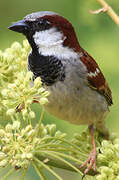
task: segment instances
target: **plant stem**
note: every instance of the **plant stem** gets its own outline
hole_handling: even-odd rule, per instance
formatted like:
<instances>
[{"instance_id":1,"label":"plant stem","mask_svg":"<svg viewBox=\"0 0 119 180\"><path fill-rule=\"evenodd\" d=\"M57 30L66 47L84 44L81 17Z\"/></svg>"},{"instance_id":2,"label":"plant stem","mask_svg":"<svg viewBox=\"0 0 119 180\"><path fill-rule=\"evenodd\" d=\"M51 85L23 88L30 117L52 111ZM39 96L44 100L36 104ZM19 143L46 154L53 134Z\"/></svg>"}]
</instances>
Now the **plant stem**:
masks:
<instances>
[{"instance_id":1,"label":"plant stem","mask_svg":"<svg viewBox=\"0 0 119 180\"><path fill-rule=\"evenodd\" d=\"M63 162L62 162L59 160L49 157L43 156L44 155L39 155L39 153L35 153L35 157L41 161L45 161L45 159L47 159L49 160L45 163L49 166L53 166L51 167L59 168L70 171L75 172L77 172L75 169L68 165ZM80 165L75 164L77 163L72 163L72 165L79 169L82 173L84 172L85 168L80 168ZM94 176L99 173L97 172L95 172L92 168L88 173L88 175Z\"/></svg>"},{"instance_id":2,"label":"plant stem","mask_svg":"<svg viewBox=\"0 0 119 180\"><path fill-rule=\"evenodd\" d=\"M109 5L103 0L97 0L103 7L107 9L106 13L107 11L107 13L118 26L119 26L119 17Z\"/></svg>"},{"instance_id":3,"label":"plant stem","mask_svg":"<svg viewBox=\"0 0 119 180\"><path fill-rule=\"evenodd\" d=\"M6 175L0 180L6 180L6 178L12 174L15 170L14 168L13 168L9 170L7 174L6 172Z\"/></svg>"},{"instance_id":4,"label":"plant stem","mask_svg":"<svg viewBox=\"0 0 119 180\"><path fill-rule=\"evenodd\" d=\"M24 169L22 175L21 174L20 180L24 180L25 174L26 176L27 169Z\"/></svg>"},{"instance_id":5,"label":"plant stem","mask_svg":"<svg viewBox=\"0 0 119 180\"><path fill-rule=\"evenodd\" d=\"M39 126L40 128L44 115L45 111L43 107L42 106L41 114L39 122Z\"/></svg>"}]
</instances>

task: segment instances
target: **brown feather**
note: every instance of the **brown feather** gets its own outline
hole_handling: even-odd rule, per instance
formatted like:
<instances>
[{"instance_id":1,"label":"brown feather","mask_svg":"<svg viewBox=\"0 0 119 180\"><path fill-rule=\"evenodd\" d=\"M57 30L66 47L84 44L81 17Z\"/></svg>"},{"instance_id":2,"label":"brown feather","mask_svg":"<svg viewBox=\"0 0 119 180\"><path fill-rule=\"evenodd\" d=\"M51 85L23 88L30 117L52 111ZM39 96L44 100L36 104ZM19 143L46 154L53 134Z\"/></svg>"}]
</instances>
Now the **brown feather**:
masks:
<instances>
[{"instance_id":1,"label":"brown feather","mask_svg":"<svg viewBox=\"0 0 119 180\"><path fill-rule=\"evenodd\" d=\"M97 68L99 71L96 75L91 77L92 76L88 76L88 80L89 84L90 87L96 90L101 94L104 96L107 101L108 105L112 105L113 104L112 99L112 94L107 82L106 81L103 74L102 73L99 67L95 61L86 51L81 48L81 51L80 51L82 54L81 58L80 58L82 62L86 65L88 73L95 73Z\"/></svg>"}]
</instances>

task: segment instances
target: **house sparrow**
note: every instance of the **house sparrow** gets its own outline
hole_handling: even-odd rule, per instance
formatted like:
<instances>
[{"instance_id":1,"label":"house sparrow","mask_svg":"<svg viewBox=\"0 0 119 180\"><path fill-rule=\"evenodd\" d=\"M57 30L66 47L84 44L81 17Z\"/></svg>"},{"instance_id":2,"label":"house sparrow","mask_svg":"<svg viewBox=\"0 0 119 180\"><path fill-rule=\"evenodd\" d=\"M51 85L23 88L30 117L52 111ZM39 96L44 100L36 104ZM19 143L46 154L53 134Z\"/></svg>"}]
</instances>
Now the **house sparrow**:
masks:
<instances>
[{"instance_id":1,"label":"house sparrow","mask_svg":"<svg viewBox=\"0 0 119 180\"><path fill-rule=\"evenodd\" d=\"M88 159L80 166L83 167L88 165L84 172L85 175L93 166L96 171L96 149L94 136L94 132L95 128L106 138L108 138L109 134L107 129L105 125L105 119L109 111L109 107L112 103L112 98L111 91L99 67L95 61L80 45L77 39L74 29L72 25L68 20L56 13L47 11L42 11L27 15L24 19L15 23L9 27L9 29L20 33L24 34L28 40L32 50L31 51L28 58L28 70L32 71L35 78L40 76L44 86L45 86L50 93L49 100L49 104L45 106L46 110L53 115L63 120L69 121L71 123L79 125L88 125L89 129L92 139L92 150L89 155Z\"/></svg>"}]
</instances>

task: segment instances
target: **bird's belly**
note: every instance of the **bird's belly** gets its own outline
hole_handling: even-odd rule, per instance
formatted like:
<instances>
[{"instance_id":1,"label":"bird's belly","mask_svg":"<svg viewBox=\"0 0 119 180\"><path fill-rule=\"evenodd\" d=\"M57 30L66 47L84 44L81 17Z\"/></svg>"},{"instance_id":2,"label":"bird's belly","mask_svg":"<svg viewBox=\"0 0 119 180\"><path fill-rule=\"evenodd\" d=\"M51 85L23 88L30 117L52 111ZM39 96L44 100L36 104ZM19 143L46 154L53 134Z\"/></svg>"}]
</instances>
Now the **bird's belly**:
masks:
<instances>
[{"instance_id":1,"label":"bird's belly","mask_svg":"<svg viewBox=\"0 0 119 180\"><path fill-rule=\"evenodd\" d=\"M69 84L60 82L59 82L54 85L50 87L48 87L48 89L51 93L49 97L48 96L49 102L47 106L45 106L45 107L48 112L58 118L64 120L71 122L69 123L78 124L85 124L89 125L93 123L93 124L97 124L96 123L104 120L106 115L109 110L108 111L108 106L104 97L94 90L90 89L90 87L86 86L81 87L77 87L71 86L70 82Z\"/></svg>"}]
</instances>

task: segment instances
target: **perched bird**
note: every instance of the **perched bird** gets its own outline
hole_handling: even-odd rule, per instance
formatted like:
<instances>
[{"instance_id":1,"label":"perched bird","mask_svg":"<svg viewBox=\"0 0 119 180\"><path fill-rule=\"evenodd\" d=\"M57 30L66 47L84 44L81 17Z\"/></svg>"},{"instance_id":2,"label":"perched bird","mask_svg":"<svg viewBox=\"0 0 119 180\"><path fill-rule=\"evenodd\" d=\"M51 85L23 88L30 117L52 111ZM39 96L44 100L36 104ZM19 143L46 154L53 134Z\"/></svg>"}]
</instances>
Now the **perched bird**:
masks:
<instances>
[{"instance_id":1,"label":"perched bird","mask_svg":"<svg viewBox=\"0 0 119 180\"><path fill-rule=\"evenodd\" d=\"M54 12L44 11L28 14L24 19L15 23L9 27L9 29L20 33L24 34L28 40L32 50L31 51L28 58L28 70L32 71L35 78L40 76L43 84L50 93L48 105L45 106L46 110L53 115L61 119L77 125L88 125L89 129L92 139L92 150L89 155L89 158L80 166L83 167L89 164L85 170L84 174L88 174L87 173L93 166L96 171L96 149L94 136L94 132L95 128L106 138L108 138L109 134L107 129L105 125L105 119L109 111L109 107L112 103L112 98L111 91L99 67L95 61L80 45L78 41L73 27L71 23L66 19L58 14Z\"/></svg>"}]
</instances>

